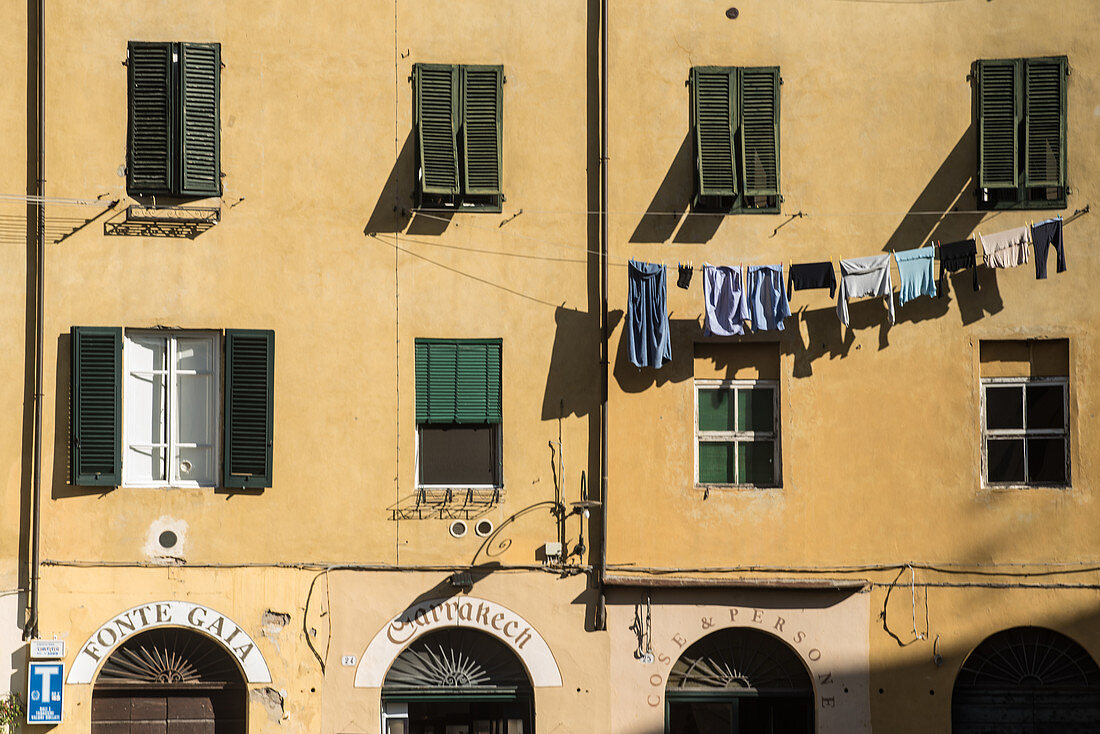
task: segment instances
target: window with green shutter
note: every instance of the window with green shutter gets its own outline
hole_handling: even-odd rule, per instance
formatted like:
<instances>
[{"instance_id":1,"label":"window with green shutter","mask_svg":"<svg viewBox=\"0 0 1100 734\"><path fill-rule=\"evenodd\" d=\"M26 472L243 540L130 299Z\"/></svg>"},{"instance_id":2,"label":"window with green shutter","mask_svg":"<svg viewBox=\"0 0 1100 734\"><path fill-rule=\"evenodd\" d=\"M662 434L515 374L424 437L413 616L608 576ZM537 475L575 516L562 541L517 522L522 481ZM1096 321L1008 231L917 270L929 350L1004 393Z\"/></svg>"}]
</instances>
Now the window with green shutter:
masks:
<instances>
[{"instance_id":1,"label":"window with green shutter","mask_svg":"<svg viewBox=\"0 0 1100 734\"><path fill-rule=\"evenodd\" d=\"M418 64L413 67L413 114L418 166L416 190L417 207L423 209L482 211L500 211L503 202L502 155L503 66L428 64Z\"/></svg>"},{"instance_id":2,"label":"window with green shutter","mask_svg":"<svg viewBox=\"0 0 1100 734\"><path fill-rule=\"evenodd\" d=\"M695 173L694 209L722 213L778 213L781 199L779 177L779 88L781 83L778 67L693 67L689 78Z\"/></svg>"},{"instance_id":3,"label":"window with green shutter","mask_svg":"<svg viewBox=\"0 0 1100 734\"><path fill-rule=\"evenodd\" d=\"M82 486L263 488L272 486L274 332L227 329L223 338L221 332L167 329L123 329L116 327L72 327L71 454L72 484Z\"/></svg>"},{"instance_id":4,"label":"window with green shutter","mask_svg":"<svg viewBox=\"0 0 1100 734\"><path fill-rule=\"evenodd\" d=\"M194 198L221 196L220 144L220 45L215 43L153 42L132 42L128 46L128 108L127 192L133 195L165 195Z\"/></svg>"},{"instance_id":5,"label":"window with green shutter","mask_svg":"<svg viewBox=\"0 0 1100 734\"><path fill-rule=\"evenodd\" d=\"M1066 155L1066 93L1069 59L1063 57L980 60L975 62L973 72L975 84L975 116L978 133L978 206L984 209L1023 208L1028 209L1065 208L1068 193Z\"/></svg>"},{"instance_id":6,"label":"window with green shutter","mask_svg":"<svg viewBox=\"0 0 1100 734\"><path fill-rule=\"evenodd\" d=\"M778 384L774 381L758 380L723 381L718 380L695 380L696 409L696 482L700 485L715 485L771 487L780 485L779 456Z\"/></svg>"},{"instance_id":7,"label":"window with green shutter","mask_svg":"<svg viewBox=\"0 0 1100 734\"><path fill-rule=\"evenodd\" d=\"M501 485L501 465L500 452L502 411L501 388L501 361L502 343L500 339L416 339L415 348L416 415L418 446L418 482L420 486L497 487Z\"/></svg>"}]
</instances>

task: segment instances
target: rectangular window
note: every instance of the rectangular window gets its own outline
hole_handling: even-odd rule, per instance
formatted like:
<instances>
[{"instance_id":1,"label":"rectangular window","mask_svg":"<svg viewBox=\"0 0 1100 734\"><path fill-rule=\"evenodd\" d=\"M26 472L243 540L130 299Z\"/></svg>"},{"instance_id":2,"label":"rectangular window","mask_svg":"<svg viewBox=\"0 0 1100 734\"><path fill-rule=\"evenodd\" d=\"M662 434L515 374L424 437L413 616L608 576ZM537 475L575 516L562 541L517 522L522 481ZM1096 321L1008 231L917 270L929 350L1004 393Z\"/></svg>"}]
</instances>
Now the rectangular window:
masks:
<instances>
[{"instance_id":1,"label":"rectangular window","mask_svg":"<svg viewBox=\"0 0 1100 734\"><path fill-rule=\"evenodd\" d=\"M423 64L413 66L414 123L417 149L417 176L416 195L418 208L500 212L503 198L502 173L502 145L503 66Z\"/></svg>"},{"instance_id":2,"label":"rectangular window","mask_svg":"<svg viewBox=\"0 0 1100 734\"><path fill-rule=\"evenodd\" d=\"M415 345L417 448L417 482L422 487L499 487L502 483L501 460L501 339L417 339Z\"/></svg>"},{"instance_id":3,"label":"rectangular window","mask_svg":"<svg viewBox=\"0 0 1100 734\"><path fill-rule=\"evenodd\" d=\"M777 213L781 202L779 179L779 88L781 83L778 67L693 67L691 71L691 113L695 160L695 178L694 207L699 210L723 213Z\"/></svg>"},{"instance_id":4,"label":"rectangular window","mask_svg":"<svg viewBox=\"0 0 1100 734\"><path fill-rule=\"evenodd\" d=\"M1068 384L1065 378L987 378L982 380L983 428L982 436L985 459L985 480L988 485L1031 486L1067 486L1069 458L1068 441Z\"/></svg>"},{"instance_id":5,"label":"rectangular window","mask_svg":"<svg viewBox=\"0 0 1100 734\"><path fill-rule=\"evenodd\" d=\"M985 209L1016 208L1044 209L1065 207L1067 196L1067 94L1068 58L1062 57L980 60L974 64L976 118L978 127L978 205Z\"/></svg>"},{"instance_id":6,"label":"rectangular window","mask_svg":"<svg viewBox=\"0 0 1100 734\"><path fill-rule=\"evenodd\" d=\"M123 484L133 486L214 486L217 457L216 438L219 433L219 404L217 387L220 383L215 335L199 333L175 334L126 330L123 349L125 366L123 394L124 414Z\"/></svg>"},{"instance_id":7,"label":"rectangular window","mask_svg":"<svg viewBox=\"0 0 1100 734\"><path fill-rule=\"evenodd\" d=\"M1044 486L1069 487L1069 373L1068 340L1049 340L983 340L980 344L980 369L983 482L986 486Z\"/></svg>"},{"instance_id":8,"label":"rectangular window","mask_svg":"<svg viewBox=\"0 0 1100 734\"><path fill-rule=\"evenodd\" d=\"M128 111L127 190L130 195L168 195L193 198L221 196L220 145L220 43L135 42L128 44Z\"/></svg>"},{"instance_id":9,"label":"rectangular window","mask_svg":"<svg viewBox=\"0 0 1100 734\"><path fill-rule=\"evenodd\" d=\"M778 383L770 380L697 380L695 384L696 401L696 483L702 485L720 485L770 487L779 486L779 432Z\"/></svg>"},{"instance_id":10,"label":"rectangular window","mask_svg":"<svg viewBox=\"0 0 1100 734\"><path fill-rule=\"evenodd\" d=\"M249 488L271 487L274 335L271 331L225 330L224 357L220 332L161 330L123 330L117 327L74 327L72 331L72 484L92 486L188 487L218 486Z\"/></svg>"}]
</instances>

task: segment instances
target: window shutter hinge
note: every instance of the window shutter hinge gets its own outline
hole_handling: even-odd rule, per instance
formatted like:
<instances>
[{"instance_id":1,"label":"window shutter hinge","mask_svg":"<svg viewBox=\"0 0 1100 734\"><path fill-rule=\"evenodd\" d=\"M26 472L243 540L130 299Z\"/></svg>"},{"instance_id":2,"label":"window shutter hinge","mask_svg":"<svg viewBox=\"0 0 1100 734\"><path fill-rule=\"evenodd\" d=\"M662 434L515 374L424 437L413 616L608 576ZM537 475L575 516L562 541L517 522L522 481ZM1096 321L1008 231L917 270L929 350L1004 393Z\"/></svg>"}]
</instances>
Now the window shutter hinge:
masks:
<instances>
[{"instance_id":1,"label":"window shutter hinge","mask_svg":"<svg viewBox=\"0 0 1100 734\"><path fill-rule=\"evenodd\" d=\"M783 78L781 77L779 77L779 85L782 86L784 82Z\"/></svg>"}]
</instances>

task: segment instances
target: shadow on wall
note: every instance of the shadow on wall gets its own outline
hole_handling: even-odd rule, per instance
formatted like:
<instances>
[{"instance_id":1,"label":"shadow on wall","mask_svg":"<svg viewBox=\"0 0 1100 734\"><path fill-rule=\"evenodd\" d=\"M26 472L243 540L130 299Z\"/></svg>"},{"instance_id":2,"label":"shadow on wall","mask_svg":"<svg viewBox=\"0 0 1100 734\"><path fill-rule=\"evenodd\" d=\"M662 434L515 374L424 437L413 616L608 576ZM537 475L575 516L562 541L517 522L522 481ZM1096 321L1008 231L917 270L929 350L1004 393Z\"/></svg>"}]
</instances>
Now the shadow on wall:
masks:
<instances>
[{"instance_id":1,"label":"shadow on wall","mask_svg":"<svg viewBox=\"0 0 1100 734\"><path fill-rule=\"evenodd\" d=\"M364 229L364 234L390 233L403 232L410 223L409 214L413 207L412 193L415 174L415 142L411 129L400 149L396 160L379 195L373 210Z\"/></svg>"},{"instance_id":2,"label":"shadow on wall","mask_svg":"<svg viewBox=\"0 0 1100 734\"><path fill-rule=\"evenodd\" d=\"M94 494L106 494L114 487L80 487L69 484L71 448L70 424L71 416L71 338L70 333L60 333L57 340L57 349L58 361L55 373L55 410L54 421L52 483L51 490L53 499L57 499Z\"/></svg>"},{"instance_id":3,"label":"shadow on wall","mask_svg":"<svg viewBox=\"0 0 1100 734\"><path fill-rule=\"evenodd\" d=\"M654 196L630 238L630 243L659 243L671 240L677 243L704 243L713 238L724 218L722 214L700 214L691 212L692 183L694 174L692 137L690 131L683 140Z\"/></svg>"},{"instance_id":4,"label":"shadow on wall","mask_svg":"<svg viewBox=\"0 0 1100 734\"><path fill-rule=\"evenodd\" d=\"M592 369L600 360L600 338L598 314L563 307L556 307L554 316L556 328L542 406L541 418L546 421L568 416L580 417L598 414L601 400L598 370ZM624 314L620 309L608 313L609 331L614 329Z\"/></svg>"}]
</instances>

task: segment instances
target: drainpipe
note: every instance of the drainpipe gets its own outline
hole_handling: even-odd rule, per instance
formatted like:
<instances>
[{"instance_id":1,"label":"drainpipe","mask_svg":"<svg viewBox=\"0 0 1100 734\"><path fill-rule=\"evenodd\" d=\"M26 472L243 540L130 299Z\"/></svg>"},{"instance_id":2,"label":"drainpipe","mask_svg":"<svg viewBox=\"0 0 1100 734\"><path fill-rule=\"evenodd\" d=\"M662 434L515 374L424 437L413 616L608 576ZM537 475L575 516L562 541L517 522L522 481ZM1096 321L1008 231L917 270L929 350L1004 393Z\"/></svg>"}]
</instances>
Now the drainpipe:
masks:
<instances>
[{"instance_id":1,"label":"drainpipe","mask_svg":"<svg viewBox=\"0 0 1100 734\"><path fill-rule=\"evenodd\" d=\"M595 626L599 630L606 630L606 597L604 583L607 568L608 516L609 509L608 490L608 398L609 343L608 322L608 258L609 244L608 211L608 126L607 122L608 106L608 0L601 0L600 77L600 200L599 208L600 228L599 254L600 259L601 301L600 323L601 331L601 437L600 460L601 486L601 536L598 585L599 590Z\"/></svg>"},{"instance_id":2,"label":"drainpipe","mask_svg":"<svg viewBox=\"0 0 1100 734\"><path fill-rule=\"evenodd\" d=\"M37 102L37 130L36 207L37 219L35 287L36 291L35 328L35 378L33 408L33 442L31 534L29 581L30 591L28 620L24 629L24 639L38 638L39 632L39 590L42 445L41 441L43 382L44 325L45 197L45 131L44 100L45 78L44 0L36 0Z\"/></svg>"}]
</instances>

